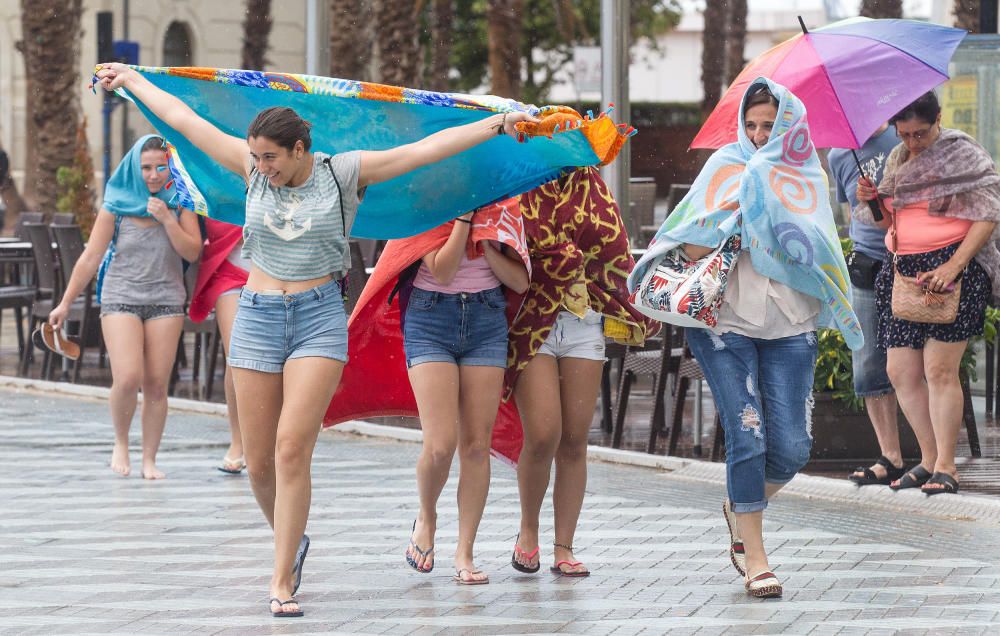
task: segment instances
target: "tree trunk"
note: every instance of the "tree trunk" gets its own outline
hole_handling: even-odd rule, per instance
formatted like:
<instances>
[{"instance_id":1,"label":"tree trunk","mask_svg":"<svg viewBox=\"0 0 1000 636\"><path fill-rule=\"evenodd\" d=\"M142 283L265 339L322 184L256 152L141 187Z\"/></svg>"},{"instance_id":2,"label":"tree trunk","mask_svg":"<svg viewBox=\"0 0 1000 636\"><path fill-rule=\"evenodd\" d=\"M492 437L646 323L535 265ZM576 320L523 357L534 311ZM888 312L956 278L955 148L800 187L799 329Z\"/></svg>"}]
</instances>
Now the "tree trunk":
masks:
<instances>
[{"instance_id":1,"label":"tree trunk","mask_svg":"<svg viewBox=\"0 0 1000 636\"><path fill-rule=\"evenodd\" d=\"M34 127L32 143L36 148L36 161L26 164L25 195L40 211L51 213L55 208L57 198L56 175L58 168L72 161L80 115L79 95L82 82L77 66L81 29L82 0L21 0L22 41L16 46L23 54L26 73L26 111L31 120L28 128Z\"/></svg>"},{"instance_id":2,"label":"tree trunk","mask_svg":"<svg viewBox=\"0 0 1000 636\"><path fill-rule=\"evenodd\" d=\"M270 10L271 6L271 0L247 0L245 18L243 24L244 31L241 68L251 70L263 70L268 62L266 55L269 44L269 36L273 22Z\"/></svg>"},{"instance_id":3,"label":"tree trunk","mask_svg":"<svg viewBox=\"0 0 1000 636\"><path fill-rule=\"evenodd\" d=\"M703 118L707 117L721 98L723 85L725 78L725 62L726 54L724 41L726 33L726 0L706 0L706 5L703 13L704 17L704 24L702 40L702 72L701 77L703 92L702 110Z\"/></svg>"},{"instance_id":4,"label":"tree trunk","mask_svg":"<svg viewBox=\"0 0 1000 636\"><path fill-rule=\"evenodd\" d=\"M11 167L9 157L2 147L0 147L0 194L6 209L0 230L0 234L7 236L12 235L19 215L25 209L25 205L10 174Z\"/></svg>"},{"instance_id":5,"label":"tree trunk","mask_svg":"<svg viewBox=\"0 0 1000 636\"><path fill-rule=\"evenodd\" d=\"M725 75L727 88L732 83L742 70L745 64L744 54L745 50L747 10L747 0L728 0L727 5L727 18L726 23L728 28L726 35L726 67Z\"/></svg>"},{"instance_id":6,"label":"tree trunk","mask_svg":"<svg viewBox=\"0 0 1000 636\"><path fill-rule=\"evenodd\" d=\"M980 0L954 0L953 10L955 18L954 26L968 31L971 33L980 33Z\"/></svg>"},{"instance_id":7,"label":"tree trunk","mask_svg":"<svg viewBox=\"0 0 1000 636\"><path fill-rule=\"evenodd\" d=\"M365 71L370 55L371 42L366 24L370 21L364 19L367 8L362 0L330 0L330 76L338 78L356 80L366 80L370 76Z\"/></svg>"},{"instance_id":8,"label":"tree trunk","mask_svg":"<svg viewBox=\"0 0 1000 636\"><path fill-rule=\"evenodd\" d=\"M430 67L428 71L428 80L426 85L430 90L447 92L449 88L450 57L452 48L454 15L453 0L433 0L431 8L431 36Z\"/></svg>"},{"instance_id":9,"label":"tree trunk","mask_svg":"<svg viewBox=\"0 0 1000 636\"><path fill-rule=\"evenodd\" d=\"M522 0L489 0L487 8L488 48L491 83L491 93L498 96L519 99L521 95L521 48L523 18L522 9Z\"/></svg>"},{"instance_id":10,"label":"tree trunk","mask_svg":"<svg viewBox=\"0 0 1000 636\"><path fill-rule=\"evenodd\" d=\"M373 4L374 10L375 45L379 83L399 86L412 87L417 85L419 62L418 25L414 0L375 0Z\"/></svg>"},{"instance_id":11,"label":"tree trunk","mask_svg":"<svg viewBox=\"0 0 1000 636\"><path fill-rule=\"evenodd\" d=\"M862 0L859 12L861 16L871 18L902 18L902 0Z\"/></svg>"}]
</instances>

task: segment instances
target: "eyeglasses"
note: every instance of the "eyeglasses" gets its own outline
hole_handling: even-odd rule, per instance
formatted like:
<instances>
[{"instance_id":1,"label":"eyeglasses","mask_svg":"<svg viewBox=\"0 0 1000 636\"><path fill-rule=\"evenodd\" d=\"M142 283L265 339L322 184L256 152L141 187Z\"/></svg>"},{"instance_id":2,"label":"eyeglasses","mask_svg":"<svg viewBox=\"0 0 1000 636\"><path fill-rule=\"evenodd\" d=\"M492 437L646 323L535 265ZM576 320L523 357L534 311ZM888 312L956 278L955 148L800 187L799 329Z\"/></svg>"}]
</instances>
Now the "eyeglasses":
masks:
<instances>
[{"instance_id":1,"label":"eyeglasses","mask_svg":"<svg viewBox=\"0 0 1000 636\"><path fill-rule=\"evenodd\" d=\"M929 136L934 128L937 124L935 124L926 129L909 133L897 132L899 138L904 141L913 141L920 142Z\"/></svg>"}]
</instances>

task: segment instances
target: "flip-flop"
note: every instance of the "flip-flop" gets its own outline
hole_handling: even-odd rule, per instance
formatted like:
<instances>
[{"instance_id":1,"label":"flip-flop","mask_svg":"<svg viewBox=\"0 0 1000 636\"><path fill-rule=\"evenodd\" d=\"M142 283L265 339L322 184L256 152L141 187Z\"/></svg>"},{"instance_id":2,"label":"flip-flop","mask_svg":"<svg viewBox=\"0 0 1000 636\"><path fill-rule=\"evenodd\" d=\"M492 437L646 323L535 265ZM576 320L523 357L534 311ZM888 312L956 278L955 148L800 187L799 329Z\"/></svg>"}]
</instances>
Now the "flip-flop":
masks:
<instances>
[{"instance_id":1,"label":"flip-flop","mask_svg":"<svg viewBox=\"0 0 1000 636\"><path fill-rule=\"evenodd\" d=\"M300 609L295 611L283 611L283 608L287 605L299 603L293 598L283 601L276 597L271 597L268 601L269 610L271 611L272 617L279 618L301 617L305 614ZM279 604L279 611L270 610L271 604L275 602Z\"/></svg>"},{"instance_id":2,"label":"flip-flop","mask_svg":"<svg viewBox=\"0 0 1000 636\"><path fill-rule=\"evenodd\" d=\"M576 567L584 564L578 561L573 561L563 560L558 562L550 568L551 572L560 576L574 578L590 576L590 570L576 571L567 571L562 569L563 564L572 567Z\"/></svg>"},{"instance_id":3,"label":"flip-flop","mask_svg":"<svg viewBox=\"0 0 1000 636\"><path fill-rule=\"evenodd\" d=\"M929 496L941 494L956 494L959 490L959 484L951 475L941 472L935 472L920 490ZM940 486L935 488L927 488L932 484Z\"/></svg>"},{"instance_id":4,"label":"flip-flop","mask_svg":"<svg viewBox=\"0 0 1000 636\"><path fill-rule=\"evenodd\" d=\"M41 339L45 347L57 354L71 360L77 360L80 355L80 346L76 343L70 340L65 334L62 329L57 330L49 323L45 322L40 325L36 331L41 331ZM33 342L35 337L33 333Z\"/></svg>"},{"instance_id":5,"label":"flip-flop","mask_svg":"<svg viewBox=\"0 0 1000 636\"><path fill-rule=\"evenodd\" d=\"M467 568L462 568L457 570L453 580L460 585L481 585L489 583L489 578L487 577L483 579L467 579L463 578L462 573L466 571L470 576L478 574L482 574L482 570L471 570Z\"/></svg>"},{"instance_id":6,"label":"flip-flop","mask_svg":"<svg viewBox=\"0 0 1000 636\"><path fill-rule=\"evenodd\" d=\"M901 479L906 472L905 467L895 467L889 459L882 454L874 463L883 467L886 471L886 475L880 478L876 474L870 467L857 467L849 477L849 480L860 486L873 485L889 485L894 481ZM863 473L861 476L854 474L859 472Z\"/></svg>"},{"instance_id":7,"label":"flip-flop","mask_svg":"<svg viewBox=\"0 0 1000 636\"><path fill-rule=\"evenodd\" d=\"M308 535L303 534L293 564L292 573L294 577L294 582L292 594L294 596L297 592L300 586L302 577L302 567L306 558L310 544L310 540Z\"/></svg>"},{"instance_id":8,"label":"flip-flop","mask_svg":"<svg viewBox=\"0 0 1000 636\"><path fill-rule=\"evenodd\" d=\"M890 484L890 489L894 490L898 490L921 487L932 477L931 473L921 465L918 465L908 471L899 479L897 485Z\"/></svg>"},{"instance_id":9,"label":"flip-flop","mask_svg":"<svg viewBox=\"0 0 1000 636\"><path fill-rule=\"evenodd\" d=\"M518 544L519 538L519 533L515 541L514 551L511 560L511 564L513 568L523 573L531 574L536 573L540 570L540 563L533 568L523 564L518 561L516 557L520 556L529 561L537 556L539 552L540 546L538 546L530 553L525 552Z\"/></svg>"},{"instance_id":10,"label":"flip-flop","mask_svg":"<svg viewBox=\"0 0 1000 636\"><path fill-rule=\"evenodd\" d=\"M418 554L425 559L434 552L434 545L425 550L421 549L413 540L412 535L415 531L416 520L414 520L411 530L411 537L409 543L410 547ZM428 569L422 569L417 565L416 561L411 553L408 550L405 555L408 565L419 573L430 573L434 568L434 561L432 558L431 567Z\"/></svg>"},{"instance_id":11,"label":"flip-flop","mask_svg":"<svg viewBox=\"0 0 1000 636\"><path fill-rule=\"evenodd\" d=\"M217 467L217 470L228 474L239 475L246 467L245 458L241 456L235 460L225 455L222 465Z\"/></svg>"}]
</instances>

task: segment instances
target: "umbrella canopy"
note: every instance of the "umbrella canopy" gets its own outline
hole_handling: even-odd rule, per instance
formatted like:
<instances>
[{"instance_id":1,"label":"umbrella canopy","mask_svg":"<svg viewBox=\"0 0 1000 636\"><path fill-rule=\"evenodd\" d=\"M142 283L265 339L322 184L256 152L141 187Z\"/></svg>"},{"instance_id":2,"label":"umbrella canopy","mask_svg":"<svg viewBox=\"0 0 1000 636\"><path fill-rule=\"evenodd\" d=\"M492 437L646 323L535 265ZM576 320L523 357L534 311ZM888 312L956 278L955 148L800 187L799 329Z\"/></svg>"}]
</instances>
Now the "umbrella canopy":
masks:
<instances>
[{"instance_id":1,"label":"umbrella canopy","mask_svg":"<svg viewBox=\"0 0 1000 636\"><path fill-rule=\"evenodd\" d=\"M691 148L718 148L737 140L738 110L747 87L758 77L766 77L788 88L806 104L812 138L816 147L860 148L877 128L921 95L948 79L948 62L967 31L912 20L884 19L876 20L858 17L837 22L815 30L801 33L763 53L747 65L726 92L691 144Z\"/></svg>"}]
</instances>

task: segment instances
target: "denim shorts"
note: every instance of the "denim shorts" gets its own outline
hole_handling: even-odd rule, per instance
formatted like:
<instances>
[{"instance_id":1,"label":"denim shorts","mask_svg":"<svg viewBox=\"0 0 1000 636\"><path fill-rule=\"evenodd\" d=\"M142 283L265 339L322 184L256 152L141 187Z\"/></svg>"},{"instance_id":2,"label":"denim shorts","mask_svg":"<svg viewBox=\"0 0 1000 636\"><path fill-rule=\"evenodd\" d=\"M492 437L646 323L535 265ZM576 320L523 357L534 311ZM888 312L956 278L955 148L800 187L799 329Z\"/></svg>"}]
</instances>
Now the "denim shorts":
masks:
<instances>
[{"instance_id":1,"label":"denim shorts","mask_svg":"<svg viewBox=\"0 0 1000 636\"><path fill-rule=\"evenodd\" d=\"M860 349L852 352L853 385L855 393L860 397L876 397L890 394L894 391L886 371L887 358L886 351L878 346L877 332L879 319L877 308L875 289L852 288L852 306L856 314L865 338L864 346Z\"/></svg>"},{"instance_id":2,"label":"denim shorts","mask_svg":"<svg viewBox=\"0 0 1000 636\"><path fill-rule=\"evenodd\" d=\"M170 317L185 316L184 305L140 305L116 303L106 303L101 305L100 316L104 316L120 314L126 314L136 316L139 320L144 322L150 320Z\"/></svg>"},{"instance_id":3,"label":"denim shorts","mask_svg":"<svg viewBox=\"0 0 1000 636\"><path fill-rule=\"evenodd\" d=\"M447 362L462 366L489 366L503 368L507 367L508 326L505 315L506 299L501 287L483 291L451 294L414 288L409 298L404 325L404 345L408 367L429 362Z\"/></svg>"},{"instance_id":4,"label":"denim shorts","mask_svg":"<svg viewBox=\"0 0 1000 636\"><path fill-rule=\"evenodd\" d=\"M244 286L240 295L236 317L233 324L228 362L231 367L254 370L269 373L281 373L286 360L308 357L321 357L347 362L348 358L347 322L339 281L333 280L324 284L305 291L292 294L273 294L256 292Z\"/></svg>"},{"instance_id":5,"label":"denim shorts","mask_svg":"<svg viewBox=\"0 0 1000 636\"><path fill-rule=\"evenodd\" d=\"M552 330L536 354L544 354L557 358L576 358L601 361L605 361L605 341L602 315L589 309L583 319L568 311L562 310L559 314Z\"/></svg>"}]
</instances>

